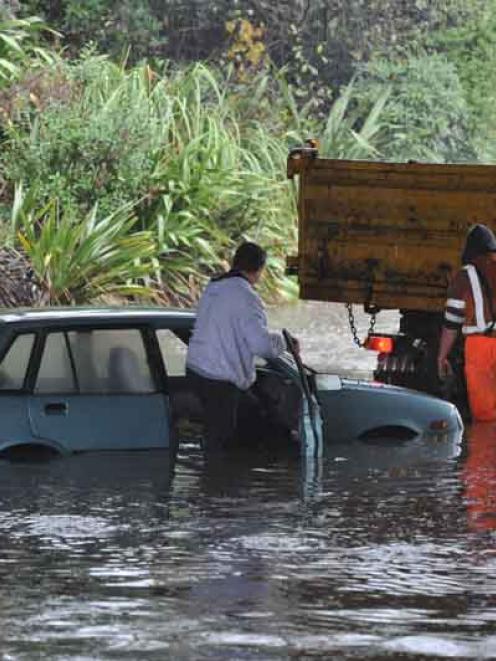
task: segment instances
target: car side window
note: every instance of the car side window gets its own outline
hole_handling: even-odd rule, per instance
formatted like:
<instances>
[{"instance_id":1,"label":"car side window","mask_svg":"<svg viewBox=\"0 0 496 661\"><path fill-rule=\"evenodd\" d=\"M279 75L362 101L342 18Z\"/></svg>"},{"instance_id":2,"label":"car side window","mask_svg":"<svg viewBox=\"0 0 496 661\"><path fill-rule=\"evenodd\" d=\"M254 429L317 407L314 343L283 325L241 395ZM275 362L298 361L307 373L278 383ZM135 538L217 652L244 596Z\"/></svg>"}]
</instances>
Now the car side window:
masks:
<instances>
[{"instance_id":1,"label":"car side window","mask_svg":"<svg viewBox=\"0 0 496 661\"><path fill-rule=\"evenodd\" d=\"M157 336L163 360L168 376L184 376L186 372L186 363L187 345L169 329L157 329Z\"/></svg>"},{"instance_id":2,"label":"car side window","mask_svg":"<svg viewBox=\"0 0 496 661\"><path fill-rule=\"evenodd\" d=\"M68 332L68 336L77 376L80 393L87 393L103 392L108 394L115 393L148 393L155 392L153 377L147 359L146 349L140 329L103 329L101 330L81 330Z\"/></svg>"},{"instance_id":3,"label":"car side window","mask_svg":"<svg viewBox=\"0 0 496 661\"><path fill-rule=\"evenodd\" d=\"M75 380L65 336L61 331L55 333L51 333L47 336L35 387L35 392L40 393L73 393L77 391Z\"/></svg>"},{"instance_id":4,"label":"car side window","mask_svg":"<svg viewBox=\"0 0 496 661\"><path fill-rule=\"evenodd\" d=\"M18 335L14 340L7 351L0 365L0 390L18 390L22 389L24 382L34 341L35 335L31 333Z\"/></svg>"},{"instance_id":5,"label":"car side window","mask_svg":"<svg viewBox=\"0 0 496 661\"><path fill-rule=\"evenodd\" d=\"M137 329L107 329L99 330L85 329L75 331L50 333L46 340L35 389L36 393L78 393L83 394L100 393L111 394L155 392L154 382L147 359L146 351L141 332Z\"/></svg>"}]
</instances>

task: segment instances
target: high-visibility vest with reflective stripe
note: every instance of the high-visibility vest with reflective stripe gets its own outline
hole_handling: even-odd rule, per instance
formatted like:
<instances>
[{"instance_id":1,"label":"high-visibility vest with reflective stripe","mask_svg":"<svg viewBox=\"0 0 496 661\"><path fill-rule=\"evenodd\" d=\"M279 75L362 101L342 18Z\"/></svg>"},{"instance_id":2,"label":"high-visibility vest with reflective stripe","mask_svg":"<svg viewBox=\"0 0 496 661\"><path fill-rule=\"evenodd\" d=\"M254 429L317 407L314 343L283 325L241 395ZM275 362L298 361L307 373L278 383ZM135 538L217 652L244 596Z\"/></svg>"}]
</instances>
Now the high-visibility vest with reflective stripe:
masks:
<instances>
[{"instance_id":1,"label":"high-visibility vest with reflective stripe","mask_svg":"<svg viewBox=\"0 0 496 661\"><path fill-rule=\"evenodd\" d=\"M474 313L472 318L466 318L462 329L463 335L479 334L483 334L493 326L493 320L487 320L484 311L484 299L480 279L475 266L471 264L467 264L463 268L467 273L473 301L473 307Z\"/></svg>"}]
</instances>

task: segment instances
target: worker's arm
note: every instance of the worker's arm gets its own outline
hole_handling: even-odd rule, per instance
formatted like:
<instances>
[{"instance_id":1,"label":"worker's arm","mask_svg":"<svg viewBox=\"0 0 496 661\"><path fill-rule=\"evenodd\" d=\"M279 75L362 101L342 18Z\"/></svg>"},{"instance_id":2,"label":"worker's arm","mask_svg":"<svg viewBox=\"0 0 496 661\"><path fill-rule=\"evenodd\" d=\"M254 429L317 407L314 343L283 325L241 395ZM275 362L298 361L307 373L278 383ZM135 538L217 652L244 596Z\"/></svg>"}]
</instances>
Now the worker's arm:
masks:
<instances>
[{"instance_id":1,"label":"worker's arm","mask_svg":"<svg viewBox=\"0 0 496 661\"><path fill-rule=\"evenodd\" d=\"M454 346L458 333L459 332L455 329L444 327L442 329L437 360L437 369L439 378L444 379L452 373L452 369L448 359L449 354Z\"/></svg>"},{"instance_id":2,"label":"worker's arm","mask_svg":"<svg viewBox=\"0 0 496 661\"><path fill-rule=\"evenodd\" d=\"M437 360L437 370L440 379L444 379L452 373L452 369L448 359L450 353L461 330L465 320L466 298L470 289L468 284L466 271L459 271L456 275L448 290L448 294L446 302Z\"/></svg>"},{"instance_id":3,"label":"worker's arm","mask_svg":"<svg viewBox=\"0 0 496 661\"><path fill-rule=\"evenodd\" d=\"M269 332L267 325L267 320L263 304L257 296L254 294L245 309L242 321L243 334L245 341L254 355L267 359L274 358L281 354L286 348L284 339L280 333Z\"/></svg>"}]
</instances>

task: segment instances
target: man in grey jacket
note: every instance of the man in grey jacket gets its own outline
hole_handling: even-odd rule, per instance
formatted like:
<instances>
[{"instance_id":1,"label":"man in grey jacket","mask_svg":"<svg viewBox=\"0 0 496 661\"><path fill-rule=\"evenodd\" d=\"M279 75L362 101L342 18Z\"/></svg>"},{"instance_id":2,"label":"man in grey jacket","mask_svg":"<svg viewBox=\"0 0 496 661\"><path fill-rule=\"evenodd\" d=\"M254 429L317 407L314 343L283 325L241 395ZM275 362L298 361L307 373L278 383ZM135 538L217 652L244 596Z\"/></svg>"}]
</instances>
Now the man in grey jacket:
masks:
<instances>
[{"instance_id":1,"label":"man in grey jacket","mask_svg":"<svg viewBox=\"0 0 496 661\"><path fill-rule=\"evenodd\" d=\"M266 252L255 243L245 242L239 246L233 258L231 271L213 278L207 286L199 302L195 327L189 343L187 358L188 373L203 405L207 448L216 449L226 447L233 438L236 427L238 408L241 394L249 390L255 381L255 357L275 358L286 349L282 334L268 332L266 314L261 299L253 288L261 277L266 261Z\"/></svg>"}]
</instances>

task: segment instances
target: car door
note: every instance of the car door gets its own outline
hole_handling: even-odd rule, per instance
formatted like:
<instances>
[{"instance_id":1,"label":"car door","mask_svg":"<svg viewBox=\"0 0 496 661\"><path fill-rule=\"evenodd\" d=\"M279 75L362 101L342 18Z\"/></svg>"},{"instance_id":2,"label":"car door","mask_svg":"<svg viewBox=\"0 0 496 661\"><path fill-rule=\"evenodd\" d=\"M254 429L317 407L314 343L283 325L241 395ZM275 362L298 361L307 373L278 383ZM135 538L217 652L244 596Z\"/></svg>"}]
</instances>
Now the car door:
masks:
<instances>
[{"instance_id":1,"label":"car door","mask_svg":"<svg viewBox=\"0 0 496 661\"><path fill-rule=\"evenodd\" d=\"M301 393L301 409L298 413L299 427L298 434L301 454L307 457L320 457L323 452L323 440L322 419L319 405L315 395L315 390L307 373L307 369L302 365L297 354L292 355L284 353L274 360L269 361L268 366L298 385ZM294 416L294 411L289 415ZM260 367L256 371L262 371Z\"/></svg>"},{"instance_id":2,"label":"car door","mask_svg":"<svg viewBox=\"0 0 496 661\"><path fill-rule=\"evenodd\" d=\"M168 397L160 385L159 373L152 363L152 349L147 340L147 331L137 328L83 328L74 330L57 330L47 333L44 340L32 394L29 399L29 415L34 437L55 441L70 451L156 448L169 446L170 442Z\"/></svg>"},{"instance_id":3,"label":"car door","mask_svg":"<svg viewBox=\"0 0 496 661\"><path fill-rule=\"evenodd\" d=\"M29 364L35 342L35 332L25 332L12 337L0 362L0 451L12 446L31 443L32 438L27 405L28 395L25 387Z\"/></svg>"}]
</instances>

